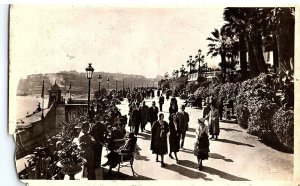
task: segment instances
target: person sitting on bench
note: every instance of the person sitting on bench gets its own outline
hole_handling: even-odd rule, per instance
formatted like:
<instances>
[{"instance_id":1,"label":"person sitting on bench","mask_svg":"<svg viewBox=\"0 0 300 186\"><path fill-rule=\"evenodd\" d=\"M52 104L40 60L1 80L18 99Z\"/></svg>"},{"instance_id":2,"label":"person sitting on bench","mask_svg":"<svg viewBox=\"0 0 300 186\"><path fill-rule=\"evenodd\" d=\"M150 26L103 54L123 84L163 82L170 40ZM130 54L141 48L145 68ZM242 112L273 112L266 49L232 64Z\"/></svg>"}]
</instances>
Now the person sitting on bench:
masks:
<instances>
[{"instance_id":1,"label":"person sitting on bench","mask_svg":"<svg viewBox=\"0 0 300 186\"><path fill-rule=\"evenodd\" d=\"M130 153L134 151L136 145L137 139L134 134L133 132L129 133L129 138L124 145L117 150L111 150L110 153L106 155L107 159L107 162L101 166L104 166L102 167L109 166L109 173L111 173L112 168L115 168L121 161L121 157L119 153L117 152L126 153Z\"/></svg>"}]
</instances>

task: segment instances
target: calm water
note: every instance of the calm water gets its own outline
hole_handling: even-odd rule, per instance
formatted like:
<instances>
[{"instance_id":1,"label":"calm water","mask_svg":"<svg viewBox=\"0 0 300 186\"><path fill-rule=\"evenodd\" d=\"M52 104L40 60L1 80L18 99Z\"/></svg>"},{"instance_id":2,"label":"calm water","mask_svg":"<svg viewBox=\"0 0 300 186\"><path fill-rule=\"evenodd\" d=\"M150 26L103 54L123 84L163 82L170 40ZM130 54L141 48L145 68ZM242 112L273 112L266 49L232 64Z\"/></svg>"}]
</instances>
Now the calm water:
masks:
<instances>
[{"instance_id":1,"label":"calm water","mask_svg":"<svg viewBox=\"0 0 300 186\"><path fill-rule=\"evenodd\" d=\"M22 118L26 116L28 111L29 115L30 114L35 111L38 105L38 103L40 103L42 108L42 98L39 96L17 96L17 118ZM48 103L48 97L45 97L44 100L44 107L47 107Z\"/></svg>"}]
</instances>

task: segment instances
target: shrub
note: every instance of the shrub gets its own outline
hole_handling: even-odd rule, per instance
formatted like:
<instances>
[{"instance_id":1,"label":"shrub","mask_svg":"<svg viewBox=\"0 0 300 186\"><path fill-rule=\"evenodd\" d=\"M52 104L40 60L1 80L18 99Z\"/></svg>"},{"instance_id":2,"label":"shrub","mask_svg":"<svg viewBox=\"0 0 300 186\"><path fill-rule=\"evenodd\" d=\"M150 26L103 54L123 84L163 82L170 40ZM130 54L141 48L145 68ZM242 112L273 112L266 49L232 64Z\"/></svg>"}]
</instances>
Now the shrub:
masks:
<instances>
[{"instance_id":1,"label":"shrub","mask_svg":"<svg viewBox=\"0 0 300 186\"><path fill-rule=\"evenodd\" d=\"M200 97L204 98L208 97L208 89L204 87L200 87L194 92L194 96L197 97L202 96Z\"/></svg>"},{"instance_id":2,"label":"shrub","mask_svg":"<svg viewBox=\"0 0 300 186\"><path fill-rule=\"evenodd\" d=\"M252 117L256 115L259 111L256 105L264 102L269 105L264 105L262 106L271 107L270 105L275 106L275 93L270 85L270 76L262 73L258 77L244 81L238 87L238 93L236 97L236 107L237 119L240 126L244 128L248 128L248 122L250 122L250 116ZM251 126L252 128L256 125L260 125L258 120L251 118ZM272 111L270 116L267 112L263 119L270 120L273 116L274 112ZM255 129L250 129L250 131L255 130ZM260 108L263 109L265 108Z\"/></svg>"},{"instance_id":3,"label":"shrub","mask_svg":"<svg viewBox=\"0 0 300 186\"><path fill-rule=\"evenodd\" d=\"M280 145L284 148L289 151L293 151L294 149L294 111L292 110L285 110L282 108L275 113L272 120L273 126L273 130L279 141Z\"/></svg>"},{"instance_id":4,"label":"shrub","mask_svg":"<svg viewBox=\"0 0 300 186\"><path fill-rule=\"evenodd\" d=\"M270 100L265 98L261 99L261 97L253 97L249 99L248 107L250 115L250 116L248 120L248 127L247 131L251 134L253 134L259 137L264 141L269 141L276 142L277 140L276 135L274 135L273 130L273 126L272 119L274 114L278 108L276 104Z\"/></svg>"},{"instance_id":5,"label":"shrub","mask_svg":"<svg viewBox=\"0 0 300 186\"><path fill-rule=\"evenodd\" d=\"M186 90L191 93L193 93L199 88L199 84L194 82L190 82L192 83L188 83L186 87Z\"/></svg>"}]
</instances>

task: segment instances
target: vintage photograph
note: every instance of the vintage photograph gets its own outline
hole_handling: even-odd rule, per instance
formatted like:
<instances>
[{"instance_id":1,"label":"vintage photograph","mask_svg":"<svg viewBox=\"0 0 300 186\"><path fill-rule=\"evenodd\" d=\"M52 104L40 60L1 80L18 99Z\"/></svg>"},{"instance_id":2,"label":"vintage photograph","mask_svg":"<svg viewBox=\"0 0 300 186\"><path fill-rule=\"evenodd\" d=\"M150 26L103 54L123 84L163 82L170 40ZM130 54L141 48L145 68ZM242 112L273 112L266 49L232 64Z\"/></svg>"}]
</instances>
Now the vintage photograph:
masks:
<instances>
[{"instance_id":1,"label":"vintage photograph","mask_svg":"<svg viewBox=\"0 0 300 186\"><path fill-rule=\"evenodd\" d=\"M295 34L295 7L242 7L216 6L121 6L87 5L20 5L10 5L9 12L9 126L16 142L15 163L18 177L21 181L36 180L189 180L214 181L292 181L294 176L294 108Z\"/></svg>"}]
</instances>

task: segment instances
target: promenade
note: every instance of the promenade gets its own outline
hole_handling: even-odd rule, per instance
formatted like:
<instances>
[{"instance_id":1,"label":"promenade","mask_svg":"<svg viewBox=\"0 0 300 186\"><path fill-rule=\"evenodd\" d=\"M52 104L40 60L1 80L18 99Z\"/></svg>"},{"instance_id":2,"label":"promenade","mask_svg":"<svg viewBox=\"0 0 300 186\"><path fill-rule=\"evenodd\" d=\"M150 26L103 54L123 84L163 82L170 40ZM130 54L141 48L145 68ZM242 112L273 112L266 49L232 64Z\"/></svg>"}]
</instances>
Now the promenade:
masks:
<instances>
[{"instance_id":1,"label":"promenade","mask_svg":"<svg viewBox=\"0 0 300 186\"><path fill-rule=\"evenodd\" d=\"M189 130L186 135L185 148L177 154L181 164L176 164L175 160L171 159L166 154L165 159L166 167L161 168L159 163L155 162L155 156L150 150L150 138L151 140L150 124L148 123L144 132L140 132L138 136L136 156L134 162L134 171L140 175L137 177L133 177L130 167L122 168L118 174L114 168L112 175L106 175L107 169L104 169L104 179L111 179L146 180L186 180L195 179L213 181L246 181L277 180L288 181L293 179L293 154L281 152L270 147L260 142L258 138L249 134L237 124L220 122L220 127L221 131L218 141L210 140L210 150L209 159L203 162L203 170L197 170L197 161L193 153L195 138L195 129L197 125L197 118L202 117L202 110L188 107L186 109L190 116ZM126 99L118 106L121 110L122 115L128 114L128 103ZM170 102L166 100L163 109L166 120L169 115L168 111ZM146 104L150 106L154 99L158 104L158 98L156 97L153 99L147 99ZM184 101L177 98L179 106ZM103 156L107 153L104 148ZM102 162L107 160L104 156Z\"/></svg>"}]
</instances>

